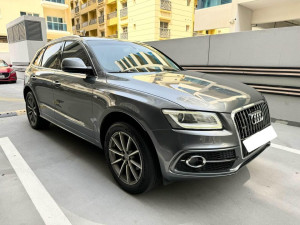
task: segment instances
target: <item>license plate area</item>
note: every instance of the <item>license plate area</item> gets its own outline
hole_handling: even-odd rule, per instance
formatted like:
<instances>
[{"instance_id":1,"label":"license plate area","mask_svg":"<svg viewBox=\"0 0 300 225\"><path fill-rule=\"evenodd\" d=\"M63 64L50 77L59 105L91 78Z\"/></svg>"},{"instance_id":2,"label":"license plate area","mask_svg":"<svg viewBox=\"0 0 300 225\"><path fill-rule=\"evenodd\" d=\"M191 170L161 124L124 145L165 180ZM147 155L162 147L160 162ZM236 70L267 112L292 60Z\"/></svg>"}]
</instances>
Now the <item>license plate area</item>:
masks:
<instances>
[{"instance_id":1,"label":"license plate area","mask_svg":"<svg viewBox=\"0 0 300 225\"><path fill-rule=\"evenodd\" d=\"M243 145L244 145L248 153L250 153L254 151L256 149L274 139L278 136L277 135L273 127L272 126L268 126L268 127L258 132L247 138L243 141Z\"/></svg>"},{"instance_id":2,"label":"license plate area","mask_svg":"<svg viewBox=\"0 0 300 225\"><path fill-rule=\"evenodd\" d=\"M4 79L6 77L4 75L0 75L0 79Z\"/></svg>"}]
</instances>

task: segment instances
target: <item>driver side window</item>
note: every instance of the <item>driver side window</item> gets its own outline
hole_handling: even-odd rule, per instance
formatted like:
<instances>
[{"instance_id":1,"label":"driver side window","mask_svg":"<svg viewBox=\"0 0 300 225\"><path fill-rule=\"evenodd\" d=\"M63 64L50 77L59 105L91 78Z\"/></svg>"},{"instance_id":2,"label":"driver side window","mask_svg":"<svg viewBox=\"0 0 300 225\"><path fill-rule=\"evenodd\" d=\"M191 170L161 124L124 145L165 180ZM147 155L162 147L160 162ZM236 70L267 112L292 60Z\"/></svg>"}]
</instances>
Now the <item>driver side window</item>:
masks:
<instances>
[{"instance_id":1,"label":"driver side window","mask_svg":"<svg viewBox=\"0 0 300 225\"><path fill-rule=\"evenodd\" d=\"M66 58L74 58L74 57L82 59L86 66L91 66L89 60L89 59L84 49L78 42L70 41L66 41L65 43L64 50L62 56L62 60Z\"/></svg>"}]
</instances>

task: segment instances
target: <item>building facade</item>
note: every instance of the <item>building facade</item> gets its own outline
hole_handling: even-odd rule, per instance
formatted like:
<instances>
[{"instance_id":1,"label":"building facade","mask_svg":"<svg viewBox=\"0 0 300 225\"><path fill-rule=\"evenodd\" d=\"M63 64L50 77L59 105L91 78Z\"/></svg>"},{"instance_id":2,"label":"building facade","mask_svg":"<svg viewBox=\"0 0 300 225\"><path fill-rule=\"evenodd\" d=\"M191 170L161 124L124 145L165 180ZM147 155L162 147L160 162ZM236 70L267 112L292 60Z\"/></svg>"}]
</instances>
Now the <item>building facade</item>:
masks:
<instances>
[{"instance_id":1,"label":"building facade","mask_svg":"<svg viewBox=\"0 0 300 225\"><path fill-rule=\"evenodd\" d=\"M197 0L197 9L195 12L195 17L194 30L198 35L209 34L216 34L233 32L257 30L293 26L300 26L300 1L290 0Z\"/></svg>"},{"instance_id":2,"label":"building facade","mask_svg":"<svg viewBox=\"0 0 300 225\"><path fill-rule=\"evenodd\" d=\"M6 24L20 16L27 15L31 16L44 17L46 21L47 31L47 39L50 40L72 34L71 15L69 5L69 0L15 0L11 1L5 0L0 0L0 42L7 42L7 38Z\"/></svg>"},{"instance_id":3,"label":"building facade","mask_svg":"<svg viewBox=\"0 0 300 225\"><path fill-rule=\"evenodd\" d=\"M72 19L72 26L73 34L89 36L93 36L115 38L134 41L150 41L177 38L191 37L193 34L193 26L194 12L196 0L71 0L70 4Z\"/></svg>"},{"instance_id":4,"label":"building facade","mask_svg":"<svg viewBox=\"0 0 300 225\"><path fill-rule=\"evenodd\" d=\"M47 39L50 40L72 34L71 18L71 14L69 4L69 0L15 0L11 1L7 0L0 0L0 58L10 62L8 43L7 36L6 24L14 20L19 17L24 15L38 17L44 17L46 22L47 35Z\"/></svg>"}]
</instances>

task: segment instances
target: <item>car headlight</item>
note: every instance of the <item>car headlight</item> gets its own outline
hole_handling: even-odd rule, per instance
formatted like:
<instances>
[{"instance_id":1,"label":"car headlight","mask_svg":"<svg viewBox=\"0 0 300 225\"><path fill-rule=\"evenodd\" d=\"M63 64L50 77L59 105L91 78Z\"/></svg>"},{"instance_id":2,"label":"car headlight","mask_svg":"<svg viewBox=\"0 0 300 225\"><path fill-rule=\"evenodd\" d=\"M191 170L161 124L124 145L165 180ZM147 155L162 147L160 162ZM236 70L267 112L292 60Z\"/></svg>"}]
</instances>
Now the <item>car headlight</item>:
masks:
<instances>
[{"instance_id":1,"label":"car headlight","mask_svg":"<svg viewBox=\"0 0 300 225\"><path fill-rule=\"evenodd\" d=\"M208 112L192 111L169 110L162 110L162 111L170 123L173 128L181 129L179 128L190 129L201 130L201 129L205 130L209 129L211 130L222 129L222 124L220 120L216 114Z\"/></svg>"},{"instance_id":2,"label":"car headlight","mask_svg":"<svg viewBox=\"0 0 300 225\"><path fill-rule=\"evenodd\" d=\"M11 74L16 73L16 71L14 70L12 70L8 73Z\"/></svg>"}]
</instances>

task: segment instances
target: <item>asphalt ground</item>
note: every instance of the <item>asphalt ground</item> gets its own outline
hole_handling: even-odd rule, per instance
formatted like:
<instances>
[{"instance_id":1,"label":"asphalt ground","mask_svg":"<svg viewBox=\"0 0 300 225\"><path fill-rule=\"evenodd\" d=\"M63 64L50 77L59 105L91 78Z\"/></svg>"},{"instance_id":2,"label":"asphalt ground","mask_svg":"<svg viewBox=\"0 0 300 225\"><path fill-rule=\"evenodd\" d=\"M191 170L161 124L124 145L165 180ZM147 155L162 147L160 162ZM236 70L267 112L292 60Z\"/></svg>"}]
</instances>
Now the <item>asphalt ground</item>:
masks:
<instances>
[{"instance_id":1,"label":"asphalt ground","mask_svg":"<svg viewBox=\"0 0 300 225\"><path fill-rule=\"evenodd\" d=\"M294 225L299 224L300 218L300 128L276 123L272 124L279 136L273 141L273 145L233 176L214 178L172 183L166 186L161 186L145 194L134 196L128 194L117 187L106 165L103 152L96 147L81 139L55 126L51 126L49 130L37 131L30 128L26 115L20 115L0 118L0 224L6 225L25 224L31 225L52 224L82 224L86 225L101 224L219 224L251 224ZM25 109L22 99L22 83L15 84L0 84L0 112ZM19 101L8 101L14 99Z\"/></svg>"}]
</instances>

